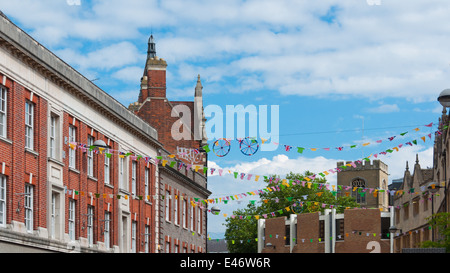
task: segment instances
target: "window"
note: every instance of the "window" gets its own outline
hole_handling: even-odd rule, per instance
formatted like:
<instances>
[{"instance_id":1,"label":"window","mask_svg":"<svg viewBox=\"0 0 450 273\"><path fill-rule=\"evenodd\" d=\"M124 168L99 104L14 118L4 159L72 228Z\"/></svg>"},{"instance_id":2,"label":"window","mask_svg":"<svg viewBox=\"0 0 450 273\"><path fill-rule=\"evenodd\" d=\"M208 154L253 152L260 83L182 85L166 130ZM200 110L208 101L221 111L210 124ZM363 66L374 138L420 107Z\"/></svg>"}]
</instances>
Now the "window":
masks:
<instances>
[{"instance_id":1,"label":"window","mask_svg":"<svg viewBox=\"0 0 450 273\"><path fill-rule=\"evenodd\" d=\"M146 167L145 170L144 185L145 187L144 192L145 200L147 200L147 195L148 197L150 193L149 192L149 168Z\"/></svg>"},{"instance_id":2,"label":"window","mask_svg":"<svg viewBox=\"0 0 450 273\"><path fill-rule=\"evenodd\" d=\"M75 240L75 200L71 199L69 199L69 214L68 221L69 237L71 241Z\"/></svg>"},{"instance_id":3,"label":"window","mask_svg":"<svg viewBox=\"0 0 450 273\"><path fill-rule=\"evenodd\" d=\"M190 208L190 230L194 231L194 206L191 205Z\"/></svg>"},{"instance_id":4,"label":"window","mask_svg":"<svg viewBox=\"0 0 450 273\"><path fill-rule=\"evenodd\" d=\"M33 150L34 146L34 105L32 102L26 101L25 106L25 147Z\"/></svg>"},{"instance_id":5,"label":"window","mask_svg":"<svg viewBox=\"0 0 450 273\"><path fill-rule=\"evenodd\" d=\"M50 157L55 159L56 157L56 117L52 115L51 114L50 121L50 136L49 151L49 155Z\"/></svg>"},{"instance_id":6,"label":"window","mask_svg":"<svg viewBox=\"0 0 450 273\"><path fill-rule=\"evenodd\" d=\"M137 229L136 221L132 221L132 229L131 246L131 251L132 253L136 253L136 227Z\"/></svg>"},{"instance_id":7,"label":"window","mask_svg":"<svg viewBox=\"0 0 450 273\"><path fill-rule=\"evenodd\" d=\"M88 176L93 177L94 177L94 164L93 151L94 150L89 147L93 146L94 140L94 138L93 137L89 135L87 140L88 142L87 163L87 172Z\"/></svg>"},{"instance_id":8,"label":"window","mask_svg":"<svg viewBox=\"0 0 450 273\"><path fill-rule=\"evenodd\" d=\"M145 253L149 253L150 237L150 226L146 225L145 226L144 242L145 246L144 244Z\"/></svg>"},{"instance_id":9,"label":"window","mask_svg":"<svg viewBox=\"0 0 450 273\"><path fill-rule=\"evenodd\" d=\"M93 240L94 234L93 235L94 226L93 228L94 220L93 222L94 216L94 207L89 205L88 204L87 219L87 237L88 243L91 247L93 244Z\"/></svg>"},{"instance_id":10,"label":"window","mask_svg":"<svg viewBox=\"0 0 450 273\"><path fill-rule=\"evenodd\" d=\"M344 219L336 219L336 241L343 240L344 240Z\"/></svg>"},{"instance_id":11,"label":"window","mask_svg":"<svg viewBox=\"0 0 450 273\"><path fill-rule=\"evenodd\" d=\"M0 136L6 138L7 136L7 91L5 87L1 86L0 87Z\"/></svg>"},{"instance_id":12,"label":"window","mask_svg":"<svg viewBox=\"0 0 450 273\"><path fill-rule=\"evenodd\" d=\"M182 215L183 227L186 228L187 228L187 202L186 197L184 197L183 204Z\"/></svg>"},{"instance_id":13,"label":"window","mask_svg":"<svg viewBox=\"0 0 450 273\"><path fill-rule=\"evenodd\" d=\"M202 217L201 210L201 209L198 205L197 210L197 231L200 235L201 233L201 217L202 219L201 215Z\"/></svg>"},{"instance_id":14,"label":"window","mask_svg":"<svg viewBox=\"0 0 450 273\"><path fill-rule=\"evenodd\" d=\"M389 239L389 235L390 231L389 232L390 222L390 217L382 217L381 220L381 239Z\"/></svg>"},{"instance_id":15,"label":"window","mask_svg":"<svg viewBox=\"0 0 450 273\"><path fill-rule=\"evenodd\" d=\"M52 193L51 200L51 208L50 223L51 227L50 230L50 234L51 238L55 238L56 219L56 194L54 193Z\"/></svg>"},{"instance_id":16,"label":"window","mask_svg":"<svg viewBox=\"0 0 450 273\"><path fill-rule=\"evenodd\" d=\"M121 189L125 189L126 188L125 185L124 172L125 160L124 156L120 155L119 158L119 186Z\"/></svg>"},{"instance_id":17,"label":"window","mask_svg":"<svg viewBox=\"0 0 450 273\"><path fill-rule=\"evenodd\" d=\"M69 167L76 169L76 150L71 148L69 148ZM69 127L69 142L76 142L76 127L75 127L71 125Z\"/></svg>"},{"instance_id":18,"label":"window","mask_svg":"<svg viewBox=\"0 0 450 273\"><path fill-rule=\"evenodd\" d=\"M356 190L352 191L352 197L354 197L357 203L361 204L365 204L366 203L365 192L364 192L361 190L365 188L365 182L363 179L359 178L355 178L352 182L352 188L357 188Z\"/></svg>"},{"instance_id":19,"label":"window","mask_svg":"<svg viewBox=\"0 0 450 273\"><path fill-rule=\"evenodd\" d=\"M111 154L105 152L104 169L104 181L106 184L110 184L110 160Z\"/></svg>"},{"instance_id":20,"label":"window","mask_svg":"<svg viewBox=\"0 0 450 273\"><path fill-rule=\"evenodd\" d=\"M170 221L170 191L168 190L166 190L165 201L165 219L166 221Z\"/></svg>"},{"instance_id":21,"label":"window","mask_svg":"<svg viewBox=\"0 0 450 273\"><path fill-rule=\"evenodd\" d=\"M175 196L174 203L174 224L178 224L178 198L179 197Z\"/></svg>"},{"instance_id":22,"label":"window","mask_svg":"<svg viewBox=\"0 0 450 273\"><path fill-rule=\"evenodd\" d=\"M33 186L26 183L25 188L24 204L25 212L25 225L26 229L29 233L33 231Z\"/></svg>"},{"instance_id":23,"label":"window","mask_svg":"<svg viewBox=\"0 0 450 273\"><path fill-rule=\"evenodd\" d=\"M415 217L419 215L419 210L420 206L419 205L420 201L420 197L417 197L412 200L413 206L413 216Z\"/></svg>"},{"instance_id":24,"label":"window","mask_svg":"<svg viewBox=\"0 0 450 273\"><path fill-rule=\"evenodd\" d=\"M7 205L6 198L6 178L4 175L0 175L0 226L5 226L6 224L6 203Z\"/></svg>"},{"instance_id":25,"label":"window","mask_svg":"<svg viewBox=\"0 0 450 273\"><path fill-rule=\"evenodd\" d=\"M285 225L285 245L290 245L290 225Z\"/></svg>"},{"instance_id":26,"label":"window","mask_svg":"<svg viewBox=\"0 0 450 273\"><path fill-rule=\"evenodd\" d=\"M136 161L132 161L132 194L135 195L136 195Z\"/></svg>"},{"instance_id":27,"label":"window","mask_svg":"<svg viewBox=\"0 0 450 273\"><path fill-rule=\"evenodd\" d=\"M105 211L104 228L104 243L106 248L109 249L110 247L110 227L111 213L107 211Z\"/></svg>"},{"instance_id":28,"label":"window","mask_svg":"<svg viewBox=\"0 0 450 273\"><path fill-rule=\"evenodd\" d=\"M325 235L325 221L323 220L319 220L319 237L323 242Z\"/></svg>"},{"instance_id":29,"label":"window","mask_svg":"<svg viewBox=\"0 0 450 273\"><path fill-rule=\"evenodd\" d=\"M166 241L166 246L165 253L170 253L170 241Z\"/></svg>"}]
</instances>

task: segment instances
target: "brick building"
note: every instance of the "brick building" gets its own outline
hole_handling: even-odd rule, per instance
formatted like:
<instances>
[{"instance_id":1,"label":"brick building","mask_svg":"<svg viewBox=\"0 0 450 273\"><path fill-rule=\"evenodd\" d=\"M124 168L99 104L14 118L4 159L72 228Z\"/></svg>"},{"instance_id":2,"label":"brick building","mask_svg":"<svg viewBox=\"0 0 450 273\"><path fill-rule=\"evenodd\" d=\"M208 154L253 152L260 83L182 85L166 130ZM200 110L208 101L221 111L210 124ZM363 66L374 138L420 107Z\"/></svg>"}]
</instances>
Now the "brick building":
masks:
<instances>
[{"instance_id":1,"label":"brick building","mask_svg":"<svg viewBox=\"0 0 450 273\"><path fill-rule=\"evenodd\" d=\"M167 62L156 55L156 45L153 36L149 36L147 58L141 82L141 88L137 102L130 104L128 108L156 129L158 133L158 140L165 146L160 152L162 157L167 159L169 155L176 155L170 161L176 160L177 165L172 167L165 165L161 161L159 165L159 194L165 198L160 204L159 233L159 252L206 252L207 230L207 204L200 202L212 194L207 189L207 173L202 171L207 161L207 154L202 147L208 143L205 131L205 117L203 111L203 103L202 86L199 75L193 93L194 101L170 101L167 97L166 71Z\"/></svg>"},{"instance_id":2,"label":"brick building","mask_svg":"<svg viewBox=\"0 0 450 273\"><path fill-rule=\"evenodd\" d=\"M4 14L0 12L0 167L0 252L65 252L70 251L93 252L157 252L159 233L158 225L160 200L159 195L159 165L154 161L163 145L159 142L156 130L64 62L11 22ZM96 140L103 140L107 147L93 146Z\"/></svg>"},{"instance_id":3,"label":"brick building","mask_svg":"<svg viewBox=\"0 0 450 273\"><path fill-rule=\"evenodd\" d=\"M368 253L372 252L381 253L388 253L392 252L392 237L389 231L392 221L392 214L389 212L383 212L378 209L346 209L343 214L336 214L335 209L327 209L324 214L316 213L292 214L289 219L286 217L281 217L258 220L258 253Z\"/></svg>"}]
</instances>

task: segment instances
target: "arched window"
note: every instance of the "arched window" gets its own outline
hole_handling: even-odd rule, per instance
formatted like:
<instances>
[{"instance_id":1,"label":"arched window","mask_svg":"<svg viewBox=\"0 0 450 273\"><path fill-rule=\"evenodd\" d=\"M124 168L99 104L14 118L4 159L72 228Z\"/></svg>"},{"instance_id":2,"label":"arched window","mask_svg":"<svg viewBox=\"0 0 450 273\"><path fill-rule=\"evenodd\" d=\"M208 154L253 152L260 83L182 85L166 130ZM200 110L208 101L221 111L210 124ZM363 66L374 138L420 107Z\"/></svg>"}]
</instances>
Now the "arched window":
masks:
<instances>
[{"instance_id":1,"label":"arched window","mask_svg":"<svg viewBox=\"0 0 450 273\"><path fill-rule=\"evenodd\" d=\"M366 199L365 195L366 193L362 190L366 187L366 183L364 179L360 178L354 178L351 183L352 188L352 197L354 197L357 203L361 204L365 204L366 203ZM356 186L357 190L353 190Z\"/></svg>"}]
</instances>

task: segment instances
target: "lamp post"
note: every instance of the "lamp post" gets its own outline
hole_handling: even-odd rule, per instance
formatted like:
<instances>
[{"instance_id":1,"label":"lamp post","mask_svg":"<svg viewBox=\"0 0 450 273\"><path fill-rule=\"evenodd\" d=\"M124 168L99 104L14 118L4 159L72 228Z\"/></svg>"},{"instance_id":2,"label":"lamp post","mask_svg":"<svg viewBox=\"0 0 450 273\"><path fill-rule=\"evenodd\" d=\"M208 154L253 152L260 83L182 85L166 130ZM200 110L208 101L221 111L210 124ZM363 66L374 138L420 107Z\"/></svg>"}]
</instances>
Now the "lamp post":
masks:
<instances>
[{"instance_id":1,"label":"lamp post","mask_svg":"<svg viewBox=\"0 0 450 273\"><path fill-rule=\"evenodd\" d=\"M450 108L450 89L444 89L440 94L438 97L438 100L443 107L446 108ZM444 212L447 212L447 167L446 154L444 149L444 174L445 178L444 189Z\"/></svg>"},{"instance_id":2,"label":"lamp post","mask_svg":"<svg viewBox=\"0 0 450 273\"><path fill-rule=\"evenodd\" d=\"M441 187L435 182L431 182L427 185L427 189L432 193L431 198L432 196L431 202L432 200L432 218L434 218L434 195ZM434 243L434 230L432 230L432 240Z\"/></svg>"}]
</instances>

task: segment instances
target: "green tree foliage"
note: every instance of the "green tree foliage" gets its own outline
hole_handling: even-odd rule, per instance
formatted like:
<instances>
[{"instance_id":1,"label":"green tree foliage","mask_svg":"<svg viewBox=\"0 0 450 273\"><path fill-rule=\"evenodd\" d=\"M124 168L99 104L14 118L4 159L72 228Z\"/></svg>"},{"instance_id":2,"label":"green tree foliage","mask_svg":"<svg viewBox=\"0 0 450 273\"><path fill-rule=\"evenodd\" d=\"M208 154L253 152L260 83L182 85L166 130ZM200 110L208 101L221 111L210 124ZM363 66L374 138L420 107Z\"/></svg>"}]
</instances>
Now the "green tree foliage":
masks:
<instances>
[{"instance_id":1,"label":"green tree foliage","mask_svg":"<svg viewBox=\"0 0 450 273\"><path fill-rule=\"evenodd\" d=\"M436 241L426 241L422 242L421 247L428 248L446 248L446 252L450 254L450 213L446 212L447 213L441 212L443 213L437 213L427 218L428 222L432 228L438 230L439 235Z\"/></svg>"},{"instance_id":2,"label":"green tree foliage","mask_svg":"<svg viewBox=\"0 0 450 273\"><path fill-rule=\"evenodd\" d=\"M320 205L325 204L334 206L338 213L342 213L346 207L359 207L353 197L341 196L336 192L331 190L327 190L325 186L320 187L320 184L325 184L327 179L320 177L311 181L310 187L291 183L288 181L303 181L305 177L313 175L310 171L306 171L303 175L291 173L286 176L286 184L282 185L281 180L276 184L278 188L267 179L265 181L267 187L274 186L275 190L270 191L268 190L259 195L260 199L257 204L249 203L245 209L240 209L232 213L236 216L234 219L230 217L226 219L225 225L227 228L225 234L225 238L228 243L228 250L232 253L257 253L257 243L255 239L257 236L257 221L255 215L260 215L267 214L271 212L277 212L276 217L288 216L293 213L308 213L326 210ZM289 207L289 212L284 208ZM244 216L241 220L239 216ZM269 214L268 217L273 217Z\"/></svg>"}]
</instances>

